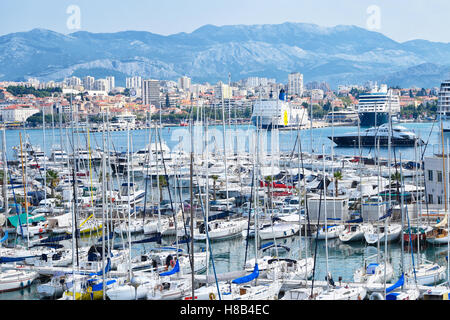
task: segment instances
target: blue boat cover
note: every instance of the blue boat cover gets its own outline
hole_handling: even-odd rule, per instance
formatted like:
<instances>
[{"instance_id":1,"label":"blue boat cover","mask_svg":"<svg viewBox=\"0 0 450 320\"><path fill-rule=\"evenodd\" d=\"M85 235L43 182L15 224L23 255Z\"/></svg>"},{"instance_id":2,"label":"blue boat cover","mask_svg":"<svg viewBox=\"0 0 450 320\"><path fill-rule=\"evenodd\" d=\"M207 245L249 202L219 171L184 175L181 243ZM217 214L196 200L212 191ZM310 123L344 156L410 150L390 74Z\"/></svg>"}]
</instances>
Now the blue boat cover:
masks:
<instances>
[{"instance_id":1,"label":"blue boat cover","mask_svg":"<svg viewBox=\"0 0 450 320\"><path fill-rule=\"evenodd\" d=\"M258 265L256 262L254 269L254 271L250 274L236 279L231 282L235 284L240 284L249 282L255 279L259 276L259 272Z\"/></svg>"},{"instance_id":2,"label":"blue boat cover","mask_svg":"<svg viewBox=\"0 0 450 320\"><path fill-rule=\"evenodd\" d=\"M392 209L388 209L386 214L379 218L379 220L382 220L390 216L391 216L392 212Z\"/></svg>"},{"instance_id":3,"label":"blue boat cover","mask_svg":"<svg viewBox=\"0 0 450 320\"><path fill-rule=\"evenodd\" d=\"M106 274L110 271L111 267L111 262L109 257L107 260L107 265L105 267L104 273ZM102 276L103 274L103 270L98 271L100 272L94 273L90 273L89 276Z\"/></svg>"},{"instance_id":4,"label":"blue boat cover","mask_svg":"<svg viewBox=\"0 0 450 320\"><path fill-rule=\"evenodd\" d=\"M363 222L363 219L361 218L357 218L359 219L355 219L346 221L346 223L358 223Z\"/></svg>"},{"instance_id":5,"label":"blue boat cover","mask_svg":"<svg viewBox=\"0 0 450 320\"><path fill-rule=\"evenodd\" d=\"M104 290L103 289L103 281L102 283L96 284L92 286L92 292L96 292ZM107 286L112 284L116 282L116 280L112 279L114 280L110 280L106 282L106 286L104 287L108 287Z\"/></svg>"},{"instance_id":6,"label":"blue boat cover","mask_svg":"<svg viewBox=\"0 0 450 320\"><path fill-rule=\"evenodd\" d=\"M1 243L7 240L8 238L8 231L6 231L4 236L0 239L0 243Z\"/></svg>"},{"instance_id":7,"label":"blue boat cover","mask_svg":"<svg viewBox=\"0 0 450 320\"><path fill-rule=\"evenodd\" d=\"M368 265L366 269L366 274L375 274L376 267L379 265L376 263L372 263Z\"/></svg>"},{"instance_id":8,"label":"blue boat cover","mask_svg":"<svg viewBox=\"0 0 450 320\"><path fill-rule=\"evenodd\" d=\"M387 295L386 296L386 300L397 300L397 295L398 297L399 293L391 293Z\"/></svg>"},{"instance_id":9,"label":"blue boat cover","mask_svg":"<svg viewBox=\"0 0 450 320\"><path fill-rule=\"evenodd\" d=\"M271 242L261 245L260 249L263 249L272 245L274 245L274 242Z\"/></svg>"},{"instance_id":10,"label":"blue boat cover","mask_svg":"<svg viewBox=\"0 0 450 320\"><path fill-rule=\"evenodd\" d=\"M390 287L386 289L386 294L391 292L397 288L402 286L404 283L404 274L402 274L399 279L395 284Z\"/></svg>"},{"instance_id":11,"label":"blue boat cover","mask_svg":"<svg viewBox=\"0 0 450 320\"><path fill-rule=\"evenodd\" d=\"M174 274L178 272L179 272L180 268L179 263L179 259L178 261L177 259L176 264L173 269L167 272L161 273L160 276L169 276Z\"/></svg>"}]
</instances>

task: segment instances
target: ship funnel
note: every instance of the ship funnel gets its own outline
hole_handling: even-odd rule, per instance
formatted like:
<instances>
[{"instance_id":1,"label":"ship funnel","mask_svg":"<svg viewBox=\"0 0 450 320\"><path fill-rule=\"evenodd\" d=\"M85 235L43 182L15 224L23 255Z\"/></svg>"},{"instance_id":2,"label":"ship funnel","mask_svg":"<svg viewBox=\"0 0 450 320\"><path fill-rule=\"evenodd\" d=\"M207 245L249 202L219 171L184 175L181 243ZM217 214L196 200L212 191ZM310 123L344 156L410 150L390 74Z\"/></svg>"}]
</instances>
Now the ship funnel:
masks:
<instances>
[{"instance_id":1,"label":"ship funnel","mask_svg":"<svg viewBox=\"0 0 450 320\"><path fill-rule=\"evenodd\" d=\"M280 92L279 96L279 100L285 101L286 99L286 95L284 89L281 89Z\"/></svg>"}]
</instances>

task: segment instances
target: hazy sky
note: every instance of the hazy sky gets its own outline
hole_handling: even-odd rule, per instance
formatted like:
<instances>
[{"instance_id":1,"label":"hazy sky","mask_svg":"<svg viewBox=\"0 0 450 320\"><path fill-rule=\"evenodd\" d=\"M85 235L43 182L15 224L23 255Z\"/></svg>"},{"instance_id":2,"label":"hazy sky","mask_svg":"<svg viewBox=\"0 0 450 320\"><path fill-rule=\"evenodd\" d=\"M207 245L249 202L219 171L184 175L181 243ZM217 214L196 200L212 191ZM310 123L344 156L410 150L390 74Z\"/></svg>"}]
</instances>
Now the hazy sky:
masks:
<instances>
[{"instance_id":1,"label":"hazy sky","mask_svg":"<svg viewBox=\"0 0 450 320\"><path fill-rule=\"evenodd\" d=\"M93 32L114 32L128 30L140 30L166 35L181 32L190 32L205 24L223 25L242 24L276 24L286 22L304 22L317 24L322 26L353 25L365 28L369 25L378 27L373 31L378 31L399 42L415 39L424 39L432 41L450 42L450 1L446 0L276 0L157 0L129 0L123 1L103 0L0 0L0 36L12 32L26 31L36 28L44 28L67 34L78 30L68 28L67 22L73 14L66 13L69 6L76 5L80 10L80 19L70 20L73 27L79 21L81 30Z\"/></svg>"}]
</instances>

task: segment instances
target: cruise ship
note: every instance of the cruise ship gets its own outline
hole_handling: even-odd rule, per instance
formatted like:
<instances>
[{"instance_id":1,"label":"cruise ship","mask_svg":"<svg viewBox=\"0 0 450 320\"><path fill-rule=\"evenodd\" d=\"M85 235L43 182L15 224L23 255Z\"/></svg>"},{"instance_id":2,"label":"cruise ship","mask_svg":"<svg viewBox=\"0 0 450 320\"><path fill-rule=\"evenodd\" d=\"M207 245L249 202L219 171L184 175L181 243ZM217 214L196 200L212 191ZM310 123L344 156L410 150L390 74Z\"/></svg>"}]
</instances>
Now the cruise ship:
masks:
<instances>
[{"instance_id":1,"label":"cruise ship","mask_svg":"<svg viewBox=\"0 0 450 320\"><path fill-rule=\"evenodd\" d=\"M399 95L393 95L391 89L387 90L387 85L382 84L379 88L376 86L368 93L362 94L359 96L358 111L360 122L360 126L365 127L378 126L389 122L389 115L396 116L400 113Z\"/></svg>"},{"instance_id":2,"label":"cruise ship","mask_svg":"<svg viewBox=\"0 0 450 320\"><path fill-rule=\"evenodd\" d=\"M442 82L440 87L437 108L439 117L443 118L442 119L443 132L450 132L450 80L445 80L447 81Z\"/></svg>"},{"instance_id":3,"label":"cruise ship","mask_svg":"<svg viewBox=\"0 0 450 320\"><path fill-rule=\"evenodd\" d=\"M285 91L281 88L278 98L259 100L254 103L252 116L251 120L254 125L266 129L270 129L274 127L282 128L304 126L309 123L309 118L307 109L300 105L295 105L286 101L286 96Z\"/></svg>"}]
</instances>

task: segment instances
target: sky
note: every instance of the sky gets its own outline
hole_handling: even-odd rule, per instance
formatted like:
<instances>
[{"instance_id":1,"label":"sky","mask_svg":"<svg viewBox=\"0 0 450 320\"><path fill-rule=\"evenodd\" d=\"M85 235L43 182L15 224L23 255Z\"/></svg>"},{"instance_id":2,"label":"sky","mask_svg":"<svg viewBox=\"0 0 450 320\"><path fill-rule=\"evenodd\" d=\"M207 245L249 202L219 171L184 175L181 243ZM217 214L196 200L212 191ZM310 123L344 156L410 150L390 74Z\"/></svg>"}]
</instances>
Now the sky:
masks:
<instances>
[{"instance_id":1,"label":"sky","mask_svg":"<svg viewBox=\"0 0 450 320\"><path fill-rule=\"evenodd\" d=\"M313 23L322 26L353 25L379 32L399 42L417 39L442 42L450 42L450 1L446 0L276 0L157 0L129 0L125 1L107 0L0 0L0 35L16 32L27 31L36 28L43 28L66 34L77 31L102 32L106 33L129 30L145 31L165 35L183 32L189 33L206 24L211 24L219 26L241 24L249 25L256 24L277 24L287 22Z\"/></svg>"}]
</instances>

